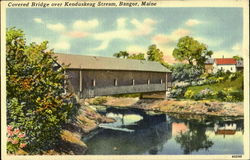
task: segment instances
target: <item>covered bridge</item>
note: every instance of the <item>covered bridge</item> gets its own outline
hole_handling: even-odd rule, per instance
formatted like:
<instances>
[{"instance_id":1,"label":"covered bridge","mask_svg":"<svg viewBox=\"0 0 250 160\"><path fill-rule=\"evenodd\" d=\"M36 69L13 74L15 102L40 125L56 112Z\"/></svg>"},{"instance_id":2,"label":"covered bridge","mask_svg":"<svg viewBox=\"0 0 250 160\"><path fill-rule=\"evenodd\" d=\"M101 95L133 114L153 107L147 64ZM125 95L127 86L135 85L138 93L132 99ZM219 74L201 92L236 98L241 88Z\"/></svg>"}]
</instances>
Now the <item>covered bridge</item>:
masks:
<instances>
[{"instance_id":1,"label":"covered bridge","mask_svg":"<svg viewBox=\"0 0 250 160\"><path fill-rule=\"evenodd\" d=\"M97 96L113 95L118 94L139 93L162 92L166 92L171 85L171 73L168 69L157 62L148 61L142 60L124 59L104 57L90 56L77 55L67 54L56 54L57 58L57 63L62 64L69 65L65 73L69 76L69 81L71 90L75 93L81 98L89 98Z\"/></svg>"}]
</instances>

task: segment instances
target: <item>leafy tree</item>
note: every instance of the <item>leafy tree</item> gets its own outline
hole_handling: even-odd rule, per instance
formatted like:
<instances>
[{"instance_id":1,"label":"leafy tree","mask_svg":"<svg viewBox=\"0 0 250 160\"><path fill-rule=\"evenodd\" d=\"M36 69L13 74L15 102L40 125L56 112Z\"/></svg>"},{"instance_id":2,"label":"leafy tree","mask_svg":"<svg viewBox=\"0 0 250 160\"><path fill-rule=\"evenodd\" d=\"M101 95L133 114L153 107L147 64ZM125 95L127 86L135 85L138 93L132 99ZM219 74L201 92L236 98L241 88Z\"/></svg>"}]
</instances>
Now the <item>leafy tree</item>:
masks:
<instances>
[{"instance_id":1,"label":"leafy tree","mask_svg":"<svg viewBox=\"0 0 250 160\"><path fill-rule=\"evenodd\" d=\"M138 53L140 54L133 54L129 56L128 55L128 59L132 59L141 60L146 60L143 53Z\"/></svg>"},{"instance_id":2,"label":"leafy tree","mask_svg":"<svg viewBox=\"0 0 250 160\"><path fill-rule=\"evenodd\" d=\"M233 56L233 59L238 60L243 60L243 58L239 56Z\"/></svg>"},{"instance_id":3,"label":"leafy tree","mask_svg":"<svg viewBox=\"0 0 250 160\"><path fill-rule=\"evenodd\" d=\"M60 136L61 126L69 117L71 113L72 105L70 100L71 96L69 95L63 94L64 90L64 83L65 79L64 70L62 67L55 69L55 59L53 51L47 49L48 42L45 41L40 44L32 43L28 45L26 43L23 31L13 28L7 29L6 38L6 60L7 105L7 123L12 126L17 127L26 133L28 144L25 148L27 150L31 153L35 153L52 148L56 143Z\"/></svg>"},{"instance_id":4,"label":"leafy tree","mask_svg":"<svg viewBox=\"0 0 250 160\"><path fill-rule=\"evenodd\" d=\"M121 51L112 55L117 58L122 58L120 57L124 58L128 58L129 54L127 51Z\"/></svg>"},{"instance_id":5,"label":"leafy tree","mask_svg":"<svg viewBox=\"0 0 250 160\"><path fill-rule=\"evenodd\" d=\"M153 61L160 62L160 63L164 62L163 57L163 52L159 50L155 44L151 45L150 45L147 52L148 58L149 61Z\"/></svg>"},{"instance_id":6,"label":"leafy tree","mask_svg":"<svg viewBox=\"0 0 250 160\"><path fill-rule=\"evenodd\" d=\"M191 65L193 66L195 62L199 68L204 68L204 64L207 59L213 54L213 52L208 50L206 45L195 40L191 37L187 36L180 38L177 45L177 48L174 49L173 54L174 58L180 61L186 61Z\"/></svg>"}]
</instances>

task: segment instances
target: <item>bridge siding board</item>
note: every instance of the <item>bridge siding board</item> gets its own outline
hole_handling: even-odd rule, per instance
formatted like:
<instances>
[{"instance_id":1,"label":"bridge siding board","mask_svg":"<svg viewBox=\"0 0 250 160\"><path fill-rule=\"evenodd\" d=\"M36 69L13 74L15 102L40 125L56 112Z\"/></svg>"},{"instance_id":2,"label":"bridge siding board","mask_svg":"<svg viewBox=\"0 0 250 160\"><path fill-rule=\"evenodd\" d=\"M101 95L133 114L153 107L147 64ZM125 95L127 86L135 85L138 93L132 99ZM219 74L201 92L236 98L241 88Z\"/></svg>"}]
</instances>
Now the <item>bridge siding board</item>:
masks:
<instances>
[{"instance_id":1,"label":"bridge siding board","mask_svg":"<svg viewBox=\"0 0 250 160\"><path fill-rule=\"evenodd\" d=\"M80 97L83 98L90 98L96 96L112 95L119 94L139 93L152 92L159 92L166 91L165 88L165 84L153 84L147 85L149 84L145 84L143 85L125 86L120 86L108 87L98 88L90 89L86 89L81 93Z\"/></svg>"},{"instance_id":2,"label":"bridge siding board","mask_svg":"<svg viewBox=\"0 0 250 160\"><path fill-rule=\"evenodd\" d=\"M88 98L96 96L108 95L136 93L155 92L159 92L166 91L170 86L166 82L170 81L170 75L166 73L156 72L149 72L127 71L111 71L89 70L84 70L71 69L67 70L71 86L71 91L78 94L82 98ZM117 79L117 85L116 87L113 80ZM93 86L93 80L95 80L95 86ZM150 78L150 84L147 83ZM134 79L134 85L132 84ZM161 82L162 79L162 84Z\"/></svg>"}]
</instances>

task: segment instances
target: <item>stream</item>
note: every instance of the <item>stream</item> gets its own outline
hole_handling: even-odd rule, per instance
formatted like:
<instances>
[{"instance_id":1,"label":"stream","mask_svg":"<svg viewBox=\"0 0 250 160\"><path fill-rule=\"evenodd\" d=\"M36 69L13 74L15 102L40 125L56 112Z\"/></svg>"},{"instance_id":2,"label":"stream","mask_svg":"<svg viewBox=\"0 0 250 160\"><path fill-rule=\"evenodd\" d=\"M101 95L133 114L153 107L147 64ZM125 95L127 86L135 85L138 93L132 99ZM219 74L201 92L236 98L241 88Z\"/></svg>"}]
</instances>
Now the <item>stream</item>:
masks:
<instances>
[{"instance_id":1,"label":"stream","mask_svg":"<svg viewBox=\"0 0 250 160\"><path fill-rule=\"evenodd\" d=\"M84 140L89 148L86 154L91 155L145 155L150 154L157 155L181 155L185 154L202 155L229 154L243 154L243 136L244 134L243 119L226 117L209 117L189 115L170 114L131 108L122 108L108 107L104 110L100 110L99 113L115 119L117 121L113 123L99 124L100 128L96 134Z\"/></svg>"}]
</instances>

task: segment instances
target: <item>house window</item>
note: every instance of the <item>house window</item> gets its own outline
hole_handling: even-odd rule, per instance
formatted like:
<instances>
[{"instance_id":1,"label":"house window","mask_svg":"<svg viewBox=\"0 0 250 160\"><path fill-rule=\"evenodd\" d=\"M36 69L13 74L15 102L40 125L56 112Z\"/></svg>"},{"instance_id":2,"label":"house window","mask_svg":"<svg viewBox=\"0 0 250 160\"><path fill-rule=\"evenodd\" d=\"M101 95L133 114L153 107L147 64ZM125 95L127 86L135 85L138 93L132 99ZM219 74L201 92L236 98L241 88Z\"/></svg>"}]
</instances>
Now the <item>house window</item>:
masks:
<instances>
[{"instance_id":1,"label":"house window","mask_svg":"<svg viewBox=\"0 0 250 160\"><path fill-rule=\"evenodd\" d=\"M232 72L232 67L230 69Z\"/></svg>"},{"instance_id":2,"label":"house window","mask_svg":"<svg viewBox=\"0 0 250 160\"><path fill-rule=\"evenodd\" d=\"M150 83L150 79L148 79L147 83L149 86Z\"/></svg>"},{"instance_id":3,"label":"house window","mask_svg":"<svg viewBox=\"0 0 250 160\"><path fill-rule=\"evenodd\" d=\"M92 80L92 86L95 87L96 85L96 81L94 80L96 79Z\"/></svg>"},{"instance_id":4,"label":"house window","mask_svg":"<svg viewBox=\"0 0 250 160\"><path fill-rule=\"evenodd\" d=\"M132 85L135 85L135 81L136 80L132 79Z\"/></svg>"},{"instance_id":5,"label":"house window","mask_svg":"<svg viewBox=\"0 0 250 160\"><path fill-rule=\"evenodd\" d=\"M114 86L117 86L118 82L117 84L117 79L115 79L114 82Z\"/></svg>"}]
</instances>

